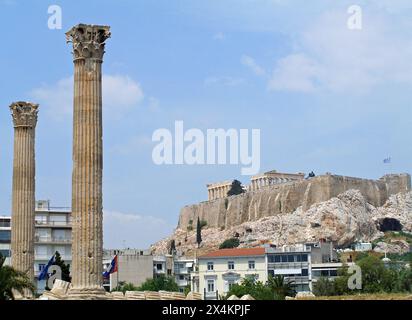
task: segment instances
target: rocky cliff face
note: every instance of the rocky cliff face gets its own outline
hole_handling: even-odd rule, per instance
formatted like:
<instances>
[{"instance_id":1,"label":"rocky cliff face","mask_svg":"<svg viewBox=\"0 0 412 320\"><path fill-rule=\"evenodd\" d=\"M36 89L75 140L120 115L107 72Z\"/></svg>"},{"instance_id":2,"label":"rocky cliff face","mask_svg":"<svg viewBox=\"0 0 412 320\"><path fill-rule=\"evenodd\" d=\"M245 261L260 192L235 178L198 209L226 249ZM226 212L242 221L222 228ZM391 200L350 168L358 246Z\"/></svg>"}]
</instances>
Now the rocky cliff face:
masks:
<instances>
[{"instance_id":1,"label":"rocky cliff face","mask_svg":"<svg viewBox=\"0 0 412 320\"><path fill-rule=\"evenodd\" d=\"M197 253L200 254L218 248L223 241L229 238L238 237L242 247L253 247L269 242L279 246L289 244L312 241L323 239L334 242L338 246L346 246L357 241L371 241L384 235L379 229L382 218L392 218L399 222L404 232L412 232L412 192L404 192L390 196L386 202L382 205L375 206L368 201L368 197L358 190L350 189L328 200L313 204L308 209L301 205L288 213L277 213L266 216L255 215L255 221L247 221L242 223L242 219L237 220L238 224L226 223L226 229L219 228L213 223L202 231L203 244ZM166 253L170 240L174 239L178 250L181 254L192 255L196 248L196 238L195 231L188 232L186 228L177 228L173 235L153 245L152 250L157 253ZM233 214L242 214L242 210L234 210ZM269 211L265 211L264 215Z\"/></svg>"},{"instance_id":2,"label":"rocky cliff face","mask_svg":"<svg viewBox=\"0 0 412 320\"><path fill-rule=\"evenodd\" d=\"M398 175L388 175L378 180L371 180L333 175L325 175L306 180L265 187L260 190L226 198L209 201L194 205L184 207L180 212L178 229L186 230L190 223L196 221L199 216L201 220L207 221L209 227L223 229L229 229L247 222L256 221L266 217L278 216L280 214L288 214L297 210L307 211L314 204L324 202L343 193L348 190L353 189L358 190L366 202L376 207L382 206L392 194L410 191L410 174L400 174Z\"/></svg>"}]
</instances>

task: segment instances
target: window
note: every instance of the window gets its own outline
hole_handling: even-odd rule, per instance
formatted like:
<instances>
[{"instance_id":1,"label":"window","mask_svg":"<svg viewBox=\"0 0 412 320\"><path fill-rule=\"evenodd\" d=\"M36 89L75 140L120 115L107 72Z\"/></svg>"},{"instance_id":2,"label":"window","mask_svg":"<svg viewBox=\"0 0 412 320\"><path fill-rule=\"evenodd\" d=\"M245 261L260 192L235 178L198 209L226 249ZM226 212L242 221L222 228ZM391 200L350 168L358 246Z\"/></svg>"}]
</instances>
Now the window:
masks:
<instances>
[{"instance_id":1,"label":"window","mask_svg":"<svg viewBox=\"0 0 412 320\"><path fill-rule=\"evenodd\" d=\"M259 275L257 274L247 274L249 275L245 275L245 278L250 280L253 281L257 281L259 279ZM271 275L274 276L274 271L272 270L269 270L269 275L273 274ZM272 271L272 273L270 272Z\"/></svg>"},{"instance_id":2,"label":"window","mask_svg":"<svg viewBox=\"0 0 412 320\"><path fill-rule=\"evenodd\" d=\"M312 272L313 277L320 277L321 275L321 271L317 270L313 271Z\"/></svg>"},{"instance_id":3,"label":"window","mask_svg":"<svg viewBox=\"0 0 412 320\"><path fill-rule=\"evenodd\" d=\"M0 227L4 227L7 228L11 226L10 221L10 219L0 219Z\"/></svg>"},{"instance_id":4,"label":"window","mask_svg":"<svg viewBox=\"0 0 412 320\"><path fill-rule=\"evenodd\" d=\"M307 262L308 260L308 255L306 254L302 254L302 262Z\"/></svg>"},{"instance_id":5,"label":"window","mask_svg":"<svg viewBox=\"0 0 412 320\"><path fill-rule=\"evenodd\" d=\"M168 276L172 275L172 270L171 269L167 269L167 274Z\"/></svg>"},{"instance_id":6,"label":"window","mask_svg":"<svg viewBox=\"0 0 412 320\"><path fill-rule=\"evenodd\" d=\"M228 264L228 269L230 270L234 270L235 265L234 267L234 261L229 261Z\"/></svg>"},{"instance_id":7,"label":"window","mask_svg":"<svg viewBox=\"0 0 412 320\"><path fill-rule=\"evenodd\" d=\"M287 255L282 255L281 257L281 261L284 262L288 262L288 260Z\"/></svg>"},{"instance_id":8,"label":"window","mask_svg":"<svg viewBox=\"0 0 412 320\"><path fill-rule=\"evenodd\" d=\"M248 264L249 269L255 269L255 261L249 261Z\"/></svg>"},{"instance_id":9,"label":"window","mask_svg":"<svg viewBox=\"0 0 412 320\"><path fill-rule=\"evenodd\" d=\"M11 241L11 231L9 230L1 230L0 233L0 243L10 243Z\"/></svg>"},{"instance_id":10,"label":"window","mask_svg":"<svg viewBox=\"0 0 412 320\"><path fill-rule=\"evenodd\" d=\"M207 270L209 271L213 271L214 270L214 266L213 262L208 262L207 265Z\"/></svg>"},{"instance_id":11,"label":"window","mask_svg":"<svg viewBox=\"0 0 412 320\"><path fill-rule=\"evenodd\" d=\"M160 264L156 264L156 268L158 271L162 271L163 269L163 265L159 263Z\"/></svg>"},{"instance_id":12,"label":"window","mask_svg":"<svg viewBox=\"0 0 412 320\"><path fill-rule=\"evenodd\" d=\"M294 262L294 255L289 255L287 256L288 258L288 262Z\"/></svg>"},{"instance_id":13,"label":"window","mask_svg":"<svg viewBox=\"0 0 412 320\"><path fill-rule=\"evenodd\" d=\"M179 280L184 280L184 275L179 275Z\"/></svg>"},{"instance_id":14,"label":"window","mask_svg":"<svg viewBox=\"0 0 412 320\"><path fill-rule=\"evenodd\" d=\"M4 258L6 258L10 257L10 250L2 249L1 248L0 253Z\"/></svg>"},{"instance_id":15,"label":"window","mask_svg":"<svg viewBox=\"0 0 412 320\"><path fill-rule=\"evenodd\" d=\"M215 287L214 280L207 280L207 292L213 292L215 291Z\"/></svg>"},{"instance_id":16,"label":"window","mask_svg":"<svg viewBox=\"0 0 412 320\"><path fill-rule=\"evenodd\" d=\"M229 292L232 288L234 284L235 286L236 281L235 283L235 280L228 280L228 290Z\"/></svg>"},{"instance_id":17,"label":"window","mask_svg":"<svg viewBox=\"0 0 412 320\"><path fill-rule=\"evenodd\" d=\"M321 270L321 276L323 276L328 277L329 275L329 271L327 270Z\"/></svg>"},{"instance_id":18,"label":"window","mask_svg":"<svg viewBox=\"0 0 412 320\"><path fill-rule=\"evenodd\" d=\"M302 276L306 276L304 277L308 276L308 269L302 269Z\"/></svg>"},{"instance_id":19,"label":"window","mask_svg":"<svg viewBox=\"0 0 412 320\"><path fill-rule=\"evenodd\" d=\"M337 271L338 270L330 270L330 276L332 277L334 277L338 276Z\"/></svg>"},{"instance_id":20,"label":"window","mask_svg":"<svg viewBox=\"0 0 412 320\"><path fill-rule=\"evenodd\" d=\"M274 262L276 263L280 263L281 261L281 256L280 255L276 255L274 258Z\"/></svg>"}]
</instances>

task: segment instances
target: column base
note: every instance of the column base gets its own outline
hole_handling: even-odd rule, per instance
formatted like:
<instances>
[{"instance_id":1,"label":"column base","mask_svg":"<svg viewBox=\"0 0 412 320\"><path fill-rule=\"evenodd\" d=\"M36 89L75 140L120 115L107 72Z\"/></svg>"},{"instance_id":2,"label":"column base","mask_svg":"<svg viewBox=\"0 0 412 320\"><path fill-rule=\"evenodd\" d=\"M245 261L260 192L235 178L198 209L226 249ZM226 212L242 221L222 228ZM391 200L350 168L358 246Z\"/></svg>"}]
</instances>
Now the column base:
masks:
<instances>
[{"instance_id":1,"label":"column base","mask_svg":"<svg viewBox=\"0 0 412 320\"><path fill-rule=\"evenodd\" d=\"M67 297L68 300L105 300L110 299L109 295L106 290L102 287L100 288L73 288L69 289Z\"/></svg>"}]
</instances>

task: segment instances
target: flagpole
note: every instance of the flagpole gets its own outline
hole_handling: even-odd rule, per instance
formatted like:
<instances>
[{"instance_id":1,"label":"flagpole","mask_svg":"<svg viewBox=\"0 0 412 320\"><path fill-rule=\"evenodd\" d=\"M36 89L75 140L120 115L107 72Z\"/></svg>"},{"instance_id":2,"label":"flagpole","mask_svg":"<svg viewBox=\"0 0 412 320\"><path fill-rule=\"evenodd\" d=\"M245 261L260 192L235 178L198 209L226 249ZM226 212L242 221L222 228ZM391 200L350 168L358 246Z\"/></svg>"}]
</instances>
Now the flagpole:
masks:
<instances>
[{"instance_id":1,"label":"flagpole","mask_svg":"<svg viewBox=\"0 0 412 320\"><path fill-rule=\"evenodd\" d=\"M117 286L119 289L119 256L117 253L116 257L117 269Z\"/></svg>"}]
</instances>

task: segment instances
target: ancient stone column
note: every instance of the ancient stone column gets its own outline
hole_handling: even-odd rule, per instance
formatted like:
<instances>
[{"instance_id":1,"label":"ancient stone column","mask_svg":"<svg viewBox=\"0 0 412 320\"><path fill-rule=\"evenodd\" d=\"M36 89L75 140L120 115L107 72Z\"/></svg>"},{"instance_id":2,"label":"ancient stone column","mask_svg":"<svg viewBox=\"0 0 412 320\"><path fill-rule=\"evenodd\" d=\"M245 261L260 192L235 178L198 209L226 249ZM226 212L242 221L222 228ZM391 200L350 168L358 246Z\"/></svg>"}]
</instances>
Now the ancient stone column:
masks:
<instances>
[{"instance_id":1,"label":"ancient stone column","mask_svg":"<svg viewBox=\"0 0 412 320\"><path fill-rule=\"evenodd\" d=\"M35 229L35 128L37 123L38 105L27 102L17 102L10 105L10 108L13 120L14 130L14 149L13 170L12 193L12 213L11 236L12 265L15 269L25 272L34 282L34 251Z\"/></svg>"},{"instance_id":2,"label":"ancient stone column","mask_svg":"<svg viewBox=\"0 0 412 320\"><path fill-rule=\"evenodd\" d=\"M110 36L110 28L106 26L87 25L79 24L66 33L67 41L73 43L74 75L74 101L73 124L73 151L72 196L72 221L73 225L72 234L72 287L68 293L74 297L87 299L101 296L105 294L102 276L103 232L102 185L103 153L102 144L102 65L105 46L105 42Z\"/></svg>"}]
</instances>

